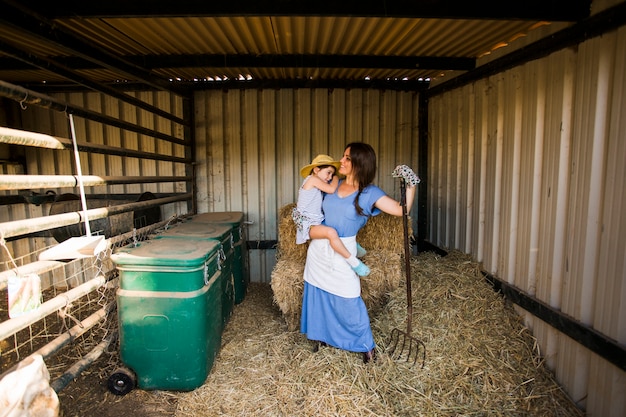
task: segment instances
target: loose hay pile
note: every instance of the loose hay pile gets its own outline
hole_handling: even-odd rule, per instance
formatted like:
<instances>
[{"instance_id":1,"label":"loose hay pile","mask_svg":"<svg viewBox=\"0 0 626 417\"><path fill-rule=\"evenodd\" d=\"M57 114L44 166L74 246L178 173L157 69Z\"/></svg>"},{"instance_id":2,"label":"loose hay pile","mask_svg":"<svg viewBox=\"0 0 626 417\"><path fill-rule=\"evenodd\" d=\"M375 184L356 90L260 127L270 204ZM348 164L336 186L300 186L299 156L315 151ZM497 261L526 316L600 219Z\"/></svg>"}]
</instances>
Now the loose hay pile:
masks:
<instances>
[{"instance_id":1,"label":"loose hay pile","mask_svg":"<svg viewBox=\"0 0 626 417\"><path fill-rule=\"evenodd\" d=\"M512 309L485 282L476 264L463 254L452 253L443 258L431 253L424 253L411 259L414 315L413 320L414 334L426 343L427 353L425 368L411 367L405 362L394 361L384 352L391 328L404 326L406 318L406 295L404 285L393 292L387 304L372 324L379 351L379 361L364 365L359 354L326 347L313 354L311 342L297 332L286 329L280 313L272 303L271 289L265 284L252 283L247 298L237 307L223 335L223 346L205 385L192 392L180 394L176 417L235 416L471 416L514 416L579 417L583 415L564 394L536 355L535 342Z\"/></svg>"},{"instance_id":2,"label":"loose hay pile","mask_svg":"<svg viewBox=\"0 0 626 417\"><path fill-rule=\"evenodd\" d=\"M366 225L357 236L357 240L368 252L363 260L371 269L370 275L361 279L362 289L362 297L370 313L375 315L378 310L386 303L388 293L398 288L404 280L402 268L404 252L404 247L402 218L383 213L369 219ZM295 204L290 204L281 208L279 212L279 219L277 261L271 276L271 285L275 302L281 310L290 331L299 328L303 287L303 274L308 244L296 245L296 228L291 216Z\"/></svg>"}]
</instances>

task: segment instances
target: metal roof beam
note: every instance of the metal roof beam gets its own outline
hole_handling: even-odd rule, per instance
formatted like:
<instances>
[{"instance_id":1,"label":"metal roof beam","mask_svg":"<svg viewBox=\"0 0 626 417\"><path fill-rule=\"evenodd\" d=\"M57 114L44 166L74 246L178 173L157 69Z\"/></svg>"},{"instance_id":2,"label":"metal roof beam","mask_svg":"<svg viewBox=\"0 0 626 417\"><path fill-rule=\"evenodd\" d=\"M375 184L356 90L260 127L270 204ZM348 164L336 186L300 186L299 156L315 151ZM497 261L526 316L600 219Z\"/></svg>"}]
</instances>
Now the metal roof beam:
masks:
<instances>
[{"instance_id":1,"label":"metal roof beam","mask_svg":"<svg viewBox=\"0 0 626 417\"><path fill-rule=\"evenodd\" d=\"M239 54L235 55L185 55L147 56L137 57L149 68L184 68L188 67L245 68L361 68L384 69L431 69L454 70L470 70L475 68L475 59L471 58L417 56L379 56L357 55L323 55L305 54L255 55Z\"/></svg>"},{"instance_id":2,"label":"metal roof beam","mask_svg":"<svg viewBox=\"0 0 626 417\"><path fill-rule=\"evenodd\" d=\"M0 5L0 24L24 32L41 40L42 43L51 43L71 54L78 56L99 66L123 74L129 78L142 82L158 90L170 91L185 97L188 93L173 85L169 80L154 76L150 71L126 60L110 52L87 43L71 34L59 29L57 25L47 19L11 0L5 0Z\"/></svg>"},{"instance_id":3,"label":"metal roof beam","mask_svg":"<svg viewBox=\"0 0 626 417\"><path fill-rule=\"evenodd\" d=\"M314 89L318 88L331 89L376 89L400 91L411 91L416 92L427 91L430 84L430 80L409 80L397 78L386 78L388 79L356 80L343 79L339 80L319 79L261 79L245 80L233 79L218 81L203 80L193 81L182 81L178 83L194 91L207 90L264 89ZM30 85L26 84L25 87L34 88L38 91L59 92L76 92L83 91L84 87L66 84L49 82L45 84ZM116 86L126 91L145 91L145 84L126 83L121 86Z\"/></svg>"},{"instance_id":4,"label":"metal roof beam","mask_svg":"<svg viewBox=\"0 0 626 417\"><path fill-rule=\"evenodd\" d=\"M21 0L22 4L26 5L50 18L58 19L79 17L87 18L139 17L250 16L342 16L469 19L526 20L577 21L590 15L591 0L519 0L515 1L485 0L475 2L464 0L386 0L316 0L312 1L278 0L241 0L234 2L179 0L175 2L158 0L57 1L51 2L41 2L37 0Z\"/></svg>"},{"instance_id":5,"label":"metal roof beam","mask_svg":"<svg viewBox=\"0 0 626 417\"><path fill-rule=\"evenodd\" d=\"M145 68L150 70L170 68L187 68L200 67L223 68L354 68L389 69L424 69L447 70L471 70L475 68L476 62L475 58L455 57L403 56L338 55L307 55L295 54L273 55L231 54L233 55L162 55L126 56L125 59L130 62L140 64ZM99 69L98 66L81 58L65 57L54 57L54 62L74 70L88 70ZM6 70L22 70L31 69L30 65L23 64L16 60L0 58L0 67Z\"/></svg>"},{"instance_id":6,"label":"metal roof beam","mask_svg":"<svg viewBox=\"0 0 626 417\"><path fill-rule=\"evenodd\" d=\"M187 124L187 122L179 117L130 95L129 95L107 85L90 80L82 76L69 67L59 63L52 59L44 57L39 57L25 53L0 40L0 51L14 57L14 59L23 62L25 69L30 69L33 67L51 71L64 77L69 80L98 92L104 93L130 104L148 111L179 124ZM0 59L0 68L8 68L2 66L2 62Z\"/></svg>"}]
</instances>

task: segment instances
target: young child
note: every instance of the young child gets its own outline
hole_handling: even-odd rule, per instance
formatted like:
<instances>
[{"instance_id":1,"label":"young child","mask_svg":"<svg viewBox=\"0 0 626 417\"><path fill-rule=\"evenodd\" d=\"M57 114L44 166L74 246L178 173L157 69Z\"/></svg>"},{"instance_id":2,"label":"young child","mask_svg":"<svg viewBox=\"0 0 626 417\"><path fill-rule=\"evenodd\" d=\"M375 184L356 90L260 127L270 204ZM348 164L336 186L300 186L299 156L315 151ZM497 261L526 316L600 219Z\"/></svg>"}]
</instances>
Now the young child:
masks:
<instances>
[{"instance_id":1,"label":"young child","mask_svg":"<svg viewBox=\"0 0 626 417\"><path fill-rule=\"evenodd\" d=\"M295 223L297 227L296 236L296 243L301 244L311 239L328 239L333 250L346 259L346 261L359 276L368 276L371 270L360 260L349 252L339 237L335 229L321 224L324 218L322 207L323 193L334 193L338 186L338 178L334 174L338 171L341 164L339 161L334 161L329 155L317 155L310 164L303 167L300 172L304 180L299 190L297 205L292 214ZM357 244L357 255L361 257L366 251Z\"/></svg>"}]
</instances>

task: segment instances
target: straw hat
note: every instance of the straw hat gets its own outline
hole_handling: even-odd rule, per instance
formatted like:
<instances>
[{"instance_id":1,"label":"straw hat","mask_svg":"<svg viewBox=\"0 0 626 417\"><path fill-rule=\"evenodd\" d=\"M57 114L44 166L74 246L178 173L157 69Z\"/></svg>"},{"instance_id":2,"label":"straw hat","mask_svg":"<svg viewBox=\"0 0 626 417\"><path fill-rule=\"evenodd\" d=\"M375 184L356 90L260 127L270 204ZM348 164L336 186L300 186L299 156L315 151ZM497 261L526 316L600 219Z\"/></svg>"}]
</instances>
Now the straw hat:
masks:
<instances>
[{"instance_id":1,"label":"straw hat","mask_svg":"<svg viewBox=\"0 0 626 417\"><path fill-rule=\"evenodd\" d=\"M322 154L316 156L310 164L305 166L301 168L300 173L303 178L305 178L310 174L312 169L315 167L330 165L335 167L337 172L342 162L333 160L330 156Z\"/></svg>"}]
</instances>

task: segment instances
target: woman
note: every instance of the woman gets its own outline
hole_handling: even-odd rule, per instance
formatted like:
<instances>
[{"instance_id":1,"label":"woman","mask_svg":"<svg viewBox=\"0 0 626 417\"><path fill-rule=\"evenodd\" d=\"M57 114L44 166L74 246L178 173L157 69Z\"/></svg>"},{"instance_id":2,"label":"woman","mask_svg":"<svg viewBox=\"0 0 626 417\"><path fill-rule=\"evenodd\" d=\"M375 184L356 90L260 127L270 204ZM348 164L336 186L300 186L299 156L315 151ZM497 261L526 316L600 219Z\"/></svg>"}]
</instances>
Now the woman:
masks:
<instances>
[{"instance_id":1,"label":"woman","mask_svg":"<svg viewBox=\"0 0 626 417\"><path fill-rule=\"evenodd\" d=\"M333 251L327 239L313 239L309 245L304 274L304 286L301 322L301 331L310 339L324 345L329 345L345 350L362 353L365 364L375 359L375 344L366 307L361 296L360 279L340 255ZM399 202L386 195L384 191L372 184L376 173L376 154L371 146L360 141L346 145L338 174L345 176L333 194L326 195L323 202L325 217L324 224L336 229L344 244L352 254L357 254L356 236L358 232L366 223L369 216L378 215L381 211L396 216L402 216L403 210ZM401 175L407 177L407 211L411 208L415 194L415 184L420 181L408 167L403 166Z\"/></svg>"}]
</instances>

